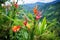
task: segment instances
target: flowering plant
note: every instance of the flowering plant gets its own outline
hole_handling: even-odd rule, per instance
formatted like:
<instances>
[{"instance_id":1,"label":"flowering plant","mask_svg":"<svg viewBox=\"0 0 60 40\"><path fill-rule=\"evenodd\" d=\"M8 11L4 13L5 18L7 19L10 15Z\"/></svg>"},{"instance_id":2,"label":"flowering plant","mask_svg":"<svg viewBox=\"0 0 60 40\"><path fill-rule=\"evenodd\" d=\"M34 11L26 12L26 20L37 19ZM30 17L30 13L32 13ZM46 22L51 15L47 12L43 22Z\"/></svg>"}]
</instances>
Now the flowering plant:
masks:
<instances>
[{"instance_id":1,"label":"flowering plant","mask_svg":"<svg viewBox=\"0 0 60 40\"><path fill-rule=\"evenodd\" d=\"M2 30L2 32L6 32L6 35L1 35L4 37L1 39L6 40L39 40L43 37L42 36L48 35L46 34L51 35L53 34L53 38L55 35L48 30L48 26L49 27L53 24L49 25L48 24L46 16L43 16L43 9L42 11L38 10L37 4L35 7L34 7L32 11L34 12L30 13L32 12L28 12L26 13L23 7L23 9L18 9L21 8L22 5L18 5L18 3L13 0L13 1L11 4L8 0L6 4L6 1L4 5L4 3L2 4L1 5L1 9L3 10L0 11L1 15L0 13L1 18L0 16L1 21L0 22L2 23L0 23ZM55 25L55 22L54 23ZM48 40L48 39L47 38L47 40Z\"/></svg>"}]
</instances>

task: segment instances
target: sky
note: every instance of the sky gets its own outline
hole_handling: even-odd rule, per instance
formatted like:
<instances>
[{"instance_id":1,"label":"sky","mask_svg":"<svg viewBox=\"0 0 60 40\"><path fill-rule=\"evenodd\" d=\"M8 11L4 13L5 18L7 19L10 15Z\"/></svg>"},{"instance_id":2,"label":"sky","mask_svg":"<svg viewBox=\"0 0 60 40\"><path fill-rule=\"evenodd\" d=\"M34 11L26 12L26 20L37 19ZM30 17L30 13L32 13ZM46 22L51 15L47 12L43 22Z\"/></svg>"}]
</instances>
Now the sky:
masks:
<instances>
[{"instance_id":1,"label":"sky","mask_svg":"<svg viewBox=\"0 0 60 40\"><path fill-rule=\"evenodd\" d=\"M25 0L21 1L23 0L19 0L18 3L19 4L25 4L29 3L27 4L32 3L30 4L38 2L47 3L52 2L57 0ZM14 0L16 1L18 0ZM24 1L24 3L22 2ZM13 0L11 0L11 1L12 1Z\"/></svg>"}]
</instances>

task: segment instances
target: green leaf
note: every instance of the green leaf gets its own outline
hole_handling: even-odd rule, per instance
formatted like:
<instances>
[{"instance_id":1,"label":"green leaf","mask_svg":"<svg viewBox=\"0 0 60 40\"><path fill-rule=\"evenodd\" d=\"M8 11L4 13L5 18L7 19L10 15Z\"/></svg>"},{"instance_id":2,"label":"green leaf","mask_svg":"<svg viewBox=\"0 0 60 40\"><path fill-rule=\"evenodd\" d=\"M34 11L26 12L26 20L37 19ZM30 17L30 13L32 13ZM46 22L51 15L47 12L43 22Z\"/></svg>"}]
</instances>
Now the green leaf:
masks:
<instances>
[{"instance_id":1,"label":"green leaf","mask_svg":"<svg viewBox=\"0 0 60 40\"><path fill-rule=\"evenodd\" d=\"M29 19L34 20L33 16L30 12L28 15Z\"/></svg>"},{"instance_id":2,"label":"green leaf","mask_svg":"<svg viewBox=\"0 0 60 40\"><path fill-rule=\"evenodd\" d=\"M46 17L45 16L41 24L40 23L40 28L39 31L40 29L40 34L43 34L45 32L47 25L46 21Z\"/></svg>"}]
</instances>

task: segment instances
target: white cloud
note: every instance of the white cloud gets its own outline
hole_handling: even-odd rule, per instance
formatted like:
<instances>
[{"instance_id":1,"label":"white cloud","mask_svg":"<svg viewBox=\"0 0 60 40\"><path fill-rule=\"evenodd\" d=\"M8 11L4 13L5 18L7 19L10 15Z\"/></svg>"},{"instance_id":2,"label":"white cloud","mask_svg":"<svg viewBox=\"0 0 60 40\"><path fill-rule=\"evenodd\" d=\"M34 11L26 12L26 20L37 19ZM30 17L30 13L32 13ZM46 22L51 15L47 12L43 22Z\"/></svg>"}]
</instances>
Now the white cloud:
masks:
<instances>
[{"instance_id":1,"label":"white cloud","mask_svg":"<svg viewBox=\"0 0 60 40\"><path fill-rule=\"evenodd\" d=\"M23 1L19 0L18 4L23 4L24 1L24 5L25 4L30 3L35 3L39 1L37 0L23 0Z\"/></svg>"},{"instance_id":2,"label":"white cloud","mask_svg":"<svg viewBox=\"0 0 60 40\"><path fill-rule=\"evenodd\" d=\"M23 4L23 1L24 1L24 4L30 3L34 3L39 2L47 3L55 1L56 0L24 0L22 1L23 0L19 0L18 3L19 4ZM18 0L14 0L16 1ZM13 0L11 0L11 1L12 1Z\"/></svg>"},{"instance_id":3,"label":"white cloud","mask_svg":"<svg viewBox=\"0 0 60 40\"><path fill-rule=\"evenodd\" d=\"M39 0L39 2L47 3L55 1L56 0Z\"/></svg>"}]
</instances>

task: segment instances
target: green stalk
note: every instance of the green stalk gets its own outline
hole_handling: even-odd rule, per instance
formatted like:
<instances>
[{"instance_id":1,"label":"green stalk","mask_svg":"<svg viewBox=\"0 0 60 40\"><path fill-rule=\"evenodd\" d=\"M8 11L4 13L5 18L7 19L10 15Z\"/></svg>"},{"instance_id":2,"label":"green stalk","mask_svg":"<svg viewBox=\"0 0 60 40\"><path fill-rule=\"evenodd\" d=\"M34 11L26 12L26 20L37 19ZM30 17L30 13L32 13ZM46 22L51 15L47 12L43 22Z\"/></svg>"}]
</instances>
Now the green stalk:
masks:
<instances>
[{"instance_id":1,"label":"green stalk","mask_svg":"<svg viewBox=\"0 0 60 40\"><path fill-rule=\"evenodd\" d=\"M35 17L34 20L34 26L31 31L31 36L30 40L34 40L34 35L36 34L34 34L36 22Z\"/></svg>"}]
</instances>

